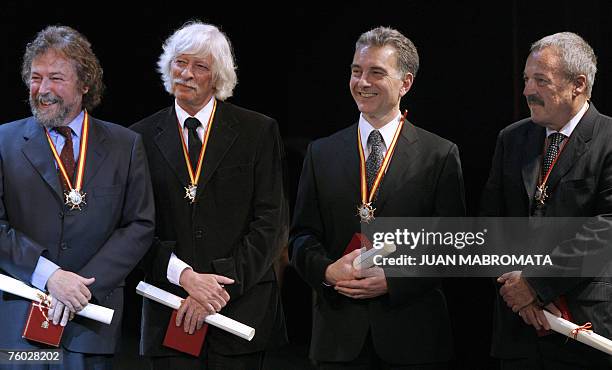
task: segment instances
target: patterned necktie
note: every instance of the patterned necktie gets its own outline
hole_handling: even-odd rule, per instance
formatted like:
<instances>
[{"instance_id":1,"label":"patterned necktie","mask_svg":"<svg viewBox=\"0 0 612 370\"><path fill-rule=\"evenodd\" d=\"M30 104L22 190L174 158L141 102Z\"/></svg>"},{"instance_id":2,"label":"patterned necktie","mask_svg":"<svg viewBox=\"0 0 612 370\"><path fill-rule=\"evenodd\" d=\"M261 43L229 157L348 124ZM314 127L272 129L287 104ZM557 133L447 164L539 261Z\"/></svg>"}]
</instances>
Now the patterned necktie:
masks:
<instances>
[{"instance_id":1,"label":"patterned necktie","mask_svg":"<svg viewBox=\"0 0 612 370\"><path fill-rule=\"evenodd\" d=\"M197 133L197 128L202 126L199 120L193 117L190 117L185 120L185 126L188 130L188 150L189 156L193 170L196 171L197 164L202 144L202 143Z\"/></svg>"},{"instance_id":2,"label":"patterned necktie","mask_svg":"<svg viewBox=\"0 0 612 370\"><path fill-rule=\"evenodd\" d=\"M560 133L552 133L548 138L549 144L544 157L542 169L542 177L544 178L548 172L552 164L555 160L559 153L560 147L561 142L567 137Z\"/></svg>"},{"instance_id":3,"label":"patterned necktie","mask_svg":"<svg viewBox=\"0 0 612 370\"><path fill-rule=\"evenodd\" d=\"M75 168L75 164L73 147L72 132L71 128L67 126L63 126L61 127L56 127L55 130L65 138L64 145L60 154L60 158L69 178L72 182ZM70 188L60 171L59 177L63 187L65 190L69 190Z\"/></svg>"},{"instance_id":4,"label":"patterned necktie","mask_svg":"<svg viewBox=\"0 0 612 370\"><path fill-rule=\"evenodd\" d=\"M382 164L384 156L383 152L385 148L382 136L378 130L373 130L370 134L368 138L368 145L370 146L371 150L366 162L366 172L368 191L371 189L380 168Z\"/></svg>"}]
</instances>

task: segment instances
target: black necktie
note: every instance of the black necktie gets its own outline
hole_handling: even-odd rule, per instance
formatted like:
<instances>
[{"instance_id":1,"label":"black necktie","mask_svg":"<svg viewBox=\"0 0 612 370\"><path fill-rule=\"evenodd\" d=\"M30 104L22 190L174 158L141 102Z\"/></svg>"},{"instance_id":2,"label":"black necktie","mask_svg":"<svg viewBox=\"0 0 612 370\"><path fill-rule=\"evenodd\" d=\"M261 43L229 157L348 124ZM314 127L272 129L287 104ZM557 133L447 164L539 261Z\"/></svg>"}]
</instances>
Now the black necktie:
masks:
<instances>
[{"instance_id":1,"label":"black necktie","mask_svg":"<svg viewBox=\"0 0 612 370\"><path fill-rule=\"evenodd\" d=\"M567 137L560 133L552 133L548 138L549 143L547 148L543 162L542 171L542 177L544 178L548 172L552 164L555 160L559 153L560 147L561 142Z\"/></svg>"},{"instance_id":2,"label":"black necktie","mask_svg":"<svg viewBox=\"0 0 612 370\"><path fill-rule=\"evenodd\" d=\"M56 127L55 130L65 138L64 145L60 154L60 159L65 169L70 180L72 181L75 168L74 151L73 149L72 132L71 128L67 126L60 127ZM64 189L69 191L70 187L60 172L60 180Z\"/></svg>"},{"instance_id":3,"label":"black necktie","mask_svg":"<svg viewBox=\"0 0 612 370\"><path fill-rule=\"evenodd\" d=\"M380 168L382 164L384 156L383 153L385 147L382 136L378 130L373 130L370 134L368 138L368 145L370 145L371 150L366 162L366 172L368 191L370 191L373 184Z\"/></svg>"},{"instance_id":4,"label":"black necktie","mask_svg":"<svg viewBox=\"0 0 612 370\"><path fill-rule=\"evenodd\" d=\"M193 171L195 172L196 170L202 143L197 133L196 129L201 126L200 121L194 117L190 117L185 120L185 126L188 130L188 151Z\"/></svg>"}]
</instances>

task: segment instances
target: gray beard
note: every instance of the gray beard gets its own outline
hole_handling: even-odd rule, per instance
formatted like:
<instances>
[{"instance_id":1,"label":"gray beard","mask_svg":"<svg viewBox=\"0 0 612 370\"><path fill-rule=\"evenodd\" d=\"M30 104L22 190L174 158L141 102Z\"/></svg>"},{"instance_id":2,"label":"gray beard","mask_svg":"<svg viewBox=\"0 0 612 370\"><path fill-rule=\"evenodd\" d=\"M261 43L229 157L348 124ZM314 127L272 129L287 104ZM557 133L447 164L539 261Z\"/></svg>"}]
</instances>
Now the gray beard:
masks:
<instances>
[{"instance_id":1,"label":"gray beard","mask_svg":"<svg viewBox=\"0 0 612 370\"><path fill-rule=\"evenodd\" d=\"M55 114L51 115L47 114L47 115L41 113L41 112L38 108L38 102L30 96L29 101L32 114L41 125L47 128L52 128L65 126L69 124L69 122L65 122L68 115L72 109L72 107L64 104L65 103L61 100L56 103L59 109Z\"/></svg>"}]
</instances>

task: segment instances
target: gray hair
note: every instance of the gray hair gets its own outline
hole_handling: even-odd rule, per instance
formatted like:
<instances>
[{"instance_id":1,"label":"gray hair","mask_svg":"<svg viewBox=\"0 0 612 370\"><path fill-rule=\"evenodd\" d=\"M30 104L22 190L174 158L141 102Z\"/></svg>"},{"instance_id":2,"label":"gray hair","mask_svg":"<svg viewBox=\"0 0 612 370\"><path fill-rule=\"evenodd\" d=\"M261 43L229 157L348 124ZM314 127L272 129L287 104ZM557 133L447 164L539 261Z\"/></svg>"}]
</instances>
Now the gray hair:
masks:
<instances>
[{"instance_id":1,"label":"gray hair","mask_svg":"<svg viewBox=\"0 0 612 370\"><path fill-rule=\"evenodd\" d=\"M166 40L163 46L163 52L158 61L158 70L161 75L166 91L172 94L173 80L171 72L171 64L176 57L181 54L188 54L202 57L211 56L213 61L212 70L215 89L215 97L222 101L231 96L237 83L236 67L231 45L226 35L219 30L216 26L195 21L186 23Z\"/></svg>"},{"instance_id":2,"label":"gray hair","mask_svg":"<svg viewBox=\"0 0 612 370\"><path fill-rule=\"evenodd\" d=\"M83 95L82 106L89 111L93 110L100 102L105 88L103 81L103 71L99 61L93 52L89 41L80 33L71 27L65 26L48 26L37 34L35 39L27 44L23 59L21 75L24 82L28 88L30 83L32 62L37 57L42 55L51 50L56 51L71 61L74 66L78 79L79 87L88 87L88 92Z\"/></svg>"},{"instance_id":3,"label":"gray hair","mask_svg":"<svg viewBox=\"0 0 612 370\"><path fill-rule=\"evenodd\" d=\"M417 50L414 43L397 30L387 27L378 27L362 34L356 42L356 51L366 46L371 46L382 47L388 45L395 49L397 53L397 66L402 76L410 72L415 78L419 67L419 58Z\"/></svg>"},{"instance_id":4,"label":"gray hair","mask_svg":"<svg viewBox=\"0 0 612 370\"><path fill-rule=\"evenodd\" d=\"M561 60L563 69L568 79L572 80L576 79L579 75L586 75L586 95L590 99L597 69L597 58L591 46L581 37L575 33L567 32L562 32L547 36L537 41L531 45L530 53L544 49L549 47L554 48Z\"/></svg>"}]
</instances>

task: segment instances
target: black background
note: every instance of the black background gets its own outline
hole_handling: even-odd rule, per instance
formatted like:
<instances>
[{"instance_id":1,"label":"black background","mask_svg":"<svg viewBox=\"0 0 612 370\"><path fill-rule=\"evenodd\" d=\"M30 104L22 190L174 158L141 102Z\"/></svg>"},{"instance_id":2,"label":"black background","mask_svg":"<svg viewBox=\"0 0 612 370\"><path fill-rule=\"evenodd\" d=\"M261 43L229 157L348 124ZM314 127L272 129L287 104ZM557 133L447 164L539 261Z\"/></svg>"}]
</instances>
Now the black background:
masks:
<instances>
[{"instance_id":1,"label":"black background","mask_svg":"<svg viewBox=\"0 0 612 370\"><path fill-rule=\"evenodd\" d=\"M92 112L94 116L127 126L170 104L173 100L165 91L155 69L163 41L187 20L197 19L220 26L233 43L237 61L239 83L230 102L261 112L277 119L285 141L289 167L289 180L293 202L305 147L310 140L328 135L357 121L358 113L348 90L349 70L356 40L361 33L379 25L392 26L408 36L418 48L421 66L412 89L402 100L402 109L409 109L408 118L415 124L458 144L464 172L469 215L475 215L481 191L487 176L496 136L500 129L529 114L522 93L522 71L530 44L543 36L562 31L576 32L585 38L595 50L600 62L591 100L603 114L612 114L612 76L611 35L612 3L608 1L568 1L532 2L516 1L451 1L353 2L312 1L281 5L262 2L243 4L236 2L169 2L134 6L129 2L38 3L34 1L4 2L0 7L1 60L0 65L1 122L7 122L30 115L26 88L20 79L20 66L25 44L47 25L62 24L74 27L89 39L103 67L107 90L101 105ZM493 285L489 280L456 279L447 283L450 307L456 323L457 351L456 368L491 368L488 353ZM309 340L310 291L289 267L284 276L283 292L291 342L297 346L306 346ZM138 331L138 297L128 297L126 333ZM137 271L130 279L141 277Z\"/></svg>"}]
</instances>

